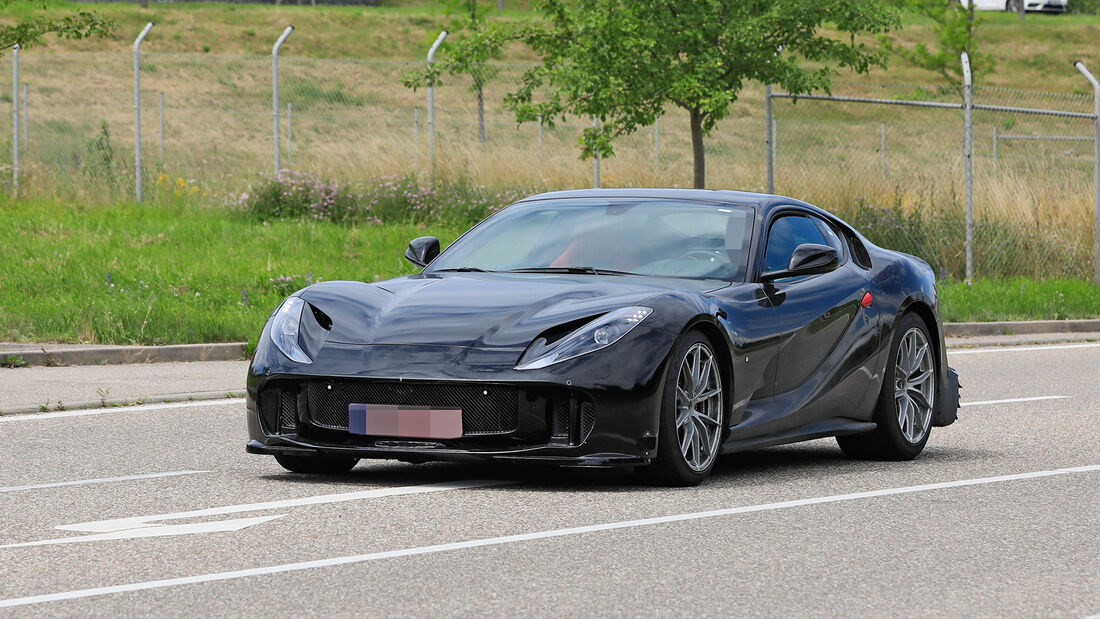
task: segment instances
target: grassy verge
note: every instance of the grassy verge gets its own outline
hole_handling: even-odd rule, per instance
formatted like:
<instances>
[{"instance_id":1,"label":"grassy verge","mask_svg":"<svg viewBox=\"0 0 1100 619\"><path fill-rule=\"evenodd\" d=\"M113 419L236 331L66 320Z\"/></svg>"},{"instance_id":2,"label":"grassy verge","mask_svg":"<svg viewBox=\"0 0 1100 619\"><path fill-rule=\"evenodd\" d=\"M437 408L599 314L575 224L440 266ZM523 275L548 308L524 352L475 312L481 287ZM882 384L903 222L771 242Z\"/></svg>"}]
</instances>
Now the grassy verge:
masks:
<instances>
[{"instance_id":1,"label":"grassy verge","mask_svg":"<svg viewBox=\"0 0 1100 619\"><path fill-rule=\"evenodd\" d=\"M942 318L946 322L1037 320L1088 318L1100 318L1100 289L1084 281L1068 279L1036 280L1018 278L1006 280L979 280L970 285L957 281L941 282L941 291L943 299Z\"/></svg>"},{"instance_id":2,"label":"grassy verge","mask_svg":"<svg viewBox=\"0 0 1100 619\"><path fill-rule=\"evenodd\" d=\"M317 220L275 221L263 224L239 211L174 204L85 207L43 202L0 203L0 341L16 341L154 344L254 340L269 313L284 296L305 285L308 278L376 280L414 271L401 257L408 239L432 233L448 243L460 234L463 226L389 223L370 226L341 225ZM1082 318L1100 316L1100 290L1080 280L1016 280L980 281L971 286L951 281L943 282L944 319L950 321Z\"/></svg>"},{"instance_id":3,"label":"grassy verge","mask_svg":"<svg viewBox=\"0 0 1100 619\"><path fill-rule=\"evenodd\" d=\"M0 340L159 344L254 340L270 312L284 296L304 286L308 278L375 280L413 271L401 256L409 239L432 233L449 243L461 229L397 224L356 227L309 221L261 223L234 211L173 205L81 208L44 203L0 204Z\"/></svg>"}]
</instances>

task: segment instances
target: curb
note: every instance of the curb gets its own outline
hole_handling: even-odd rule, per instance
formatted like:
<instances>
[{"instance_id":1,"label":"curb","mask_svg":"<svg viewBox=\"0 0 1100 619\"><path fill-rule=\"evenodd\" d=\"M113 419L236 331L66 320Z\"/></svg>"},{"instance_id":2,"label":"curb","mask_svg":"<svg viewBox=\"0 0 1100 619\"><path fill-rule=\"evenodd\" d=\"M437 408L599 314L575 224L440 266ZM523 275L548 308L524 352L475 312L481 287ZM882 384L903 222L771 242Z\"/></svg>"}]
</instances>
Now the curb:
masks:
<instances>
[{"instance_id":1,"label":"curb","mask_svg":"<svg viewBox=\"0 0 1100 619\"><path fill-rule=\"evenodd\" d=\"M37 350L29 349L24 345L9 349L0 349L0 358L11 356L19 357L29 366L87 365L240 360L245 359L246 342L229 343L172 345L160 346L65 346L50 348L45 345L39 346ZM1057 320L944 323L944 329L946 338L1011 335L1029 335L1059 333L1100 333L1100 319L1083 319L1079 320Z\"/></svg>"},{"instance_id":2,"label":"curb","mask_svg":"<svg viewBox=\"0 0 1100 619\"><path fill-rule=\"evenodd\" d=\"M0 349L0 358L11 356L20 357L27 365L34 366L125 364L163 362L186 362L239 360L245 358L246 342L235 343L195 344L156 346L51 347L47 345L40 346L35 350L25 350L22 346L10 349Z\"/></svg>"},{"instance_id":3,"label":"curb","mask_svg":"<svg viewBox=\"0 0 1100 619\"><path fill-rule=\"evenodd\" d=\"M1008 321L1000 322L972 322L944 323L945 337L960 337L1014 335L1028 335L1058 333L1071 333L1100 332L1100 319L1085 319L1079 320Z\"/></svg>"},{"instance_id":4,"label":"curb","mask_svg":"<svg viewBox=\"0 0 1100 619\"><path fill-rule=\"evenodd\" d=\"M79 410L133 406L144 404L181 402L188 401L227 399L240 398L245 396L244 392L230 391L208 391L204 392L169 394L143 397L135 399L95 400L69 402L60 408L56 407L45 410L38 406L28 406L8 408L0 408L0 417L10 415L18 415L34 413L53 412L68 410Z\"/></svg>"}]
</instances>

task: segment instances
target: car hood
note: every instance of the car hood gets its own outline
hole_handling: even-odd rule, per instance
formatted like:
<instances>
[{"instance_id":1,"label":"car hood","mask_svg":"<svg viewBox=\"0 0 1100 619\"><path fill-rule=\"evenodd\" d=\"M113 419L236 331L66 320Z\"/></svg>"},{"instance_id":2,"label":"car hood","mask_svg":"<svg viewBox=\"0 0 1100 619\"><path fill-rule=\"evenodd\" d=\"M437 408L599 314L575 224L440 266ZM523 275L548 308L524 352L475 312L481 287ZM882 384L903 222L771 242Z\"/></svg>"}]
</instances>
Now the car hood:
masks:
<instances>
[{"instance_id":1,"label":"car hood","mask_svg":"<svg viewBox=\"0 0 1100 619\"><path fill-rule=\"evenodd\" d=\"M715 280L669 279L627 276L481 273L456 273L437 275L419 275L373 283L346 281L321 282L304 290L300 296L331 319L332 327L326 338L327 342L350 344L460 346L486 348L525 348L538 335L549 328L641 302L652 295L673 290L689 290L701 293L729 285Z\"/></svg>"}]
</instances>

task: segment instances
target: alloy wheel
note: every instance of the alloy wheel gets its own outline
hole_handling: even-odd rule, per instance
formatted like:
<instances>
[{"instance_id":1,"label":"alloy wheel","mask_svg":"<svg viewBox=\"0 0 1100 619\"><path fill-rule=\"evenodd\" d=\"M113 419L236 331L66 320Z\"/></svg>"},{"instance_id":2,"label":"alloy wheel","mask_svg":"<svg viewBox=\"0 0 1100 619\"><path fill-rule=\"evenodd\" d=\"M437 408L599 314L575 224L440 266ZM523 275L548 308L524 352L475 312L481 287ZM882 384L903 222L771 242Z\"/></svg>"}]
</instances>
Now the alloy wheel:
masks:
<instances>
[{"instance_id":1,"label":"alloy wheel","mask_svg":"<svg viewBox=\"0 0 1100 619\"><path fill-rule=\"evenodd\" d=\"M680 367L676 385L676 428L679 445L685 461L694 472L705 471L717 456L721 437L723 398L722 380L717 361L709 348L701 343L695 343L688 351Z\"/></svg>"},{"instance_id":2,"label":"alloy wheel","mask_svg":"<svg viewBox=\"0 0 1100 619\"><path fill-rule=\"evenodd\" d=\"M930 427L935 394L935 378L934 365L929 344L925 335L919 328L913 327L906 332L901 341L896 359L894 394L896 415L902 435L909 443L916 444L923 440Z\"/></svg>"}]
</instances>

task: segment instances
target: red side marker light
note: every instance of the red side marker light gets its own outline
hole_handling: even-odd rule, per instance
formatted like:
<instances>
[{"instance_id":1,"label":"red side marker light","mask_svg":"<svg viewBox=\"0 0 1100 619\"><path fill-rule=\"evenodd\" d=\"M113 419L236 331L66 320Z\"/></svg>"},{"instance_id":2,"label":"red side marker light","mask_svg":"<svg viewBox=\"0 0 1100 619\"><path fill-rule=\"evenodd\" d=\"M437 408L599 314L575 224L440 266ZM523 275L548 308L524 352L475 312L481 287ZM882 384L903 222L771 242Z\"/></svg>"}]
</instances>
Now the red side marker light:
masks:
<instances>
[{"instance_id":1,"label":"red side marker light","mask_svg":"<svg viewBox=\"0 0 1100 619\"><path fill-rule=\"evenodd\" d=\"M873 300L872 293L866 292L861 301L862 307L867 308L871 307Z\"/></svg>"}]
</instances>

